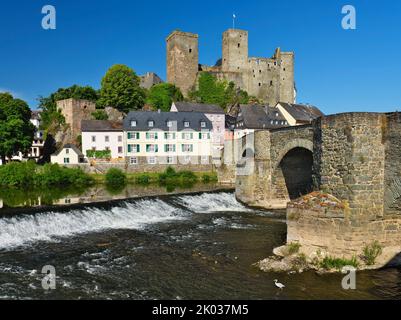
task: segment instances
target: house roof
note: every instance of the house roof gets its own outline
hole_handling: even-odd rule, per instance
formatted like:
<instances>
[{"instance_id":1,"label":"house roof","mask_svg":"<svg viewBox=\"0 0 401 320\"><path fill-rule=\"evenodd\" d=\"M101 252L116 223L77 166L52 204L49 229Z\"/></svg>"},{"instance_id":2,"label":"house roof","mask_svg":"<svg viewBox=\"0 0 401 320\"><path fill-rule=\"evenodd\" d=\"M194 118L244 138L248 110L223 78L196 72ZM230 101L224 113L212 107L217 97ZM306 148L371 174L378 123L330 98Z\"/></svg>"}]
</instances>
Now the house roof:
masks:
<instances>
[{"instance_id":1,"label":"house roof","mask_svg":"<svg viewBox=\"0 0 401 320\"><path fill-rule=\"evenodd\" d=\"M282 127L287 126L286 120L280 111L276 108L271 107L267 106L255 105L240 105L240 111L237 118L237 125L239 122L243 122L244 126L237 126L237 128L252 129L270 129Z\"/></svg>"},{"instance_id":2,"label":"house roof","mask_svg":"<svg viewBox=\"0 0 401 320\"><path fill-rule=\"evenodd\" d=\"M62 150L67 149L71 149L79 156L84 156L80 149L76 146L72 144L68 143L69 144L66 144L52 155L54 156L58 156L62 151Z\"/></svg>"},{"instance_id":3,"label":"house roof","mask_svg":"<svg viewBox=\"0 0 401 320\"><path fill-rule=\"evenodd\" d=\"M173 130L177 129L179 131L191 129L196 131L207 130L212 130L213 127L211 121L203 113L191 112L153 112L140 111L136 112L130 112L124 120L124 124L123 127L125 131L148 131L154 129L166 131L172 130L167 126L167 122L172 121L173 123ZM147 126L149 121L154 121L154 126L152 127ZM130 126L132 121L136 121L137 122L135 127ZM189 127L184 127L184 122L189 122ZM201 122L205 123L205 127L201 127Z\"/></svg>"},{"instance_id":4,"label":"house roof","mask_svg":"<svg viewBox=\"0 0 401 320\"><path fill-rule=\"evenodd\" d=\"M212 104L190 103L192 102L174 102L174 104L179 112L199 112L207 114L223 114L225 113L223 109L220 106Z\"/></svg>"},{"instance_id":5,"label":"house roof","mask_svg":"<svg viewBox=\"0 0 401 320\"><path fill-rule=\"evenodd\" d=\"M121 131L123 130L123 123L121 122L110 121L104 120L82 120L81 123L81 131L84 132L94 132L98 131L102 132Z\"/></svg>"},{"instance_id":6,"label":"house roof","mask_svg":"<svg viewBox=\"0 0 401 320\"><path fill-rule=\"evenodd\" d=\"M311 105L292 104L279 102L280 105L297 121L302 122L306 122L308 123L315 119L325 115L316 107Z\"/></svg>"}]
</instances>

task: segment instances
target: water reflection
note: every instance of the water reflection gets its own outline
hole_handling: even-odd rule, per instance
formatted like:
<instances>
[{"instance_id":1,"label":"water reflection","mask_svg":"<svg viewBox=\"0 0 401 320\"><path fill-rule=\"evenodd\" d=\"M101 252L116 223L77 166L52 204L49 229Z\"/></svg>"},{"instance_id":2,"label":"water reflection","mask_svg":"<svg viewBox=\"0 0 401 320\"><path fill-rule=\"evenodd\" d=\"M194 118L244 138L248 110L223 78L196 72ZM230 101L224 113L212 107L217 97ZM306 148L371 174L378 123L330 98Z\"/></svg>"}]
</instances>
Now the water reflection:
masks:
<instances>
[{"instance_id":1,"label":"water reflection","mask_svg":"<svg viewBox=\"0 0 401 320\"><path fill-rule=\"evenodd\" d=\"M32 208L46 206L57 206L98 202L117 200L147 196L151 196L173 194L191 192L203 192L216 190L225 188L217 184L211 183L206 184L202 183L193 184L189 184L173 185L172 184L164 185L159 185L155 184L149 185L129 185L113 186L97 185L87 188L54 188L50 189L44 188L33 190L26 190L10 188L4 188L0 189L0 212L12 208Z\"/></svg>"}]
</instances>

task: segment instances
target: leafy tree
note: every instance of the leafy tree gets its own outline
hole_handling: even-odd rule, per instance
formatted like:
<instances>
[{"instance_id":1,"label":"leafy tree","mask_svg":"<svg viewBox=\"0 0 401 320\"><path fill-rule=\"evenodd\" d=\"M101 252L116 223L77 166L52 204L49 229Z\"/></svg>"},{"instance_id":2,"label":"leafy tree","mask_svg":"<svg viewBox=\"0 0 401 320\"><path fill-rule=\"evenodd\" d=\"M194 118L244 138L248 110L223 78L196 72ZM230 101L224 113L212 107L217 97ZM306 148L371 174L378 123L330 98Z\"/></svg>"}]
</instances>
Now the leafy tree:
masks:
<instances>
[{"instance_id":1,"label":"leafy tree","mask_svg":"<svg viewBox=\"0 0 401 320\"><path fill-rule=\"evenodd\" d=\"M51 94L47 97L39 97L39 108L42 109L41 117L42 123L42 129L47 130L51 132L56 130L59 126L65 123L65 120L61 113L57 109L57 101L62 100L73 98L76 99L83 99L92 101L96 102L99 97L99 94L96 90L89 86L81 87L83 86L74 85L67 88L60 88L55 92Z\"/></svg>"},{"instance_id":2,"label":"leafy tree","mask_svg":"<svg viewBox=\"0 0 401 320\"><path fill-rule=\"evenodd\" d=\"M12 95L8 93L0 93L0 157L4 164L6 157L11 157L18 152L24 153L28 151L32 144L34 132L34 126L30 123L31 111L26 102L19 99L14 99Z\"/></svg>"},{"instance_id":3,"label":"leafy tree","mask_svg":"<svg viewBox=\"0 0 401 320\"><path fill-rule=\"evenodd\" d=\"M146 102L155 109L159 109L163 111L169 111L171 107L172 102L183 101L184 98L179 88L172 84L166 83L163 83L152 86L148 93Z\"/></svg>"},{"instance_id":4,"label":"leafy tree","mask_svg":"<svg viewBox=\"0 0 401 320\"><path fill-rule=\"evenodd\" d=\"M100 97L98 104L103 107L112 106L116 108L120 111L126 113L132 110L138 110L142 108L145 102L145 91L140 86L140 79L132 69L124 65L114 65L108 70L101 83Z\"/></svg>"},{"instance_id":5,"label":"leafy tree","mask_svg":"<svg viewBox=\"0 0 401 320\"><path fill-rule=\"evenodd\" d=\"M228 106L238 104L245 104L249 102L249 97L246 91L242 90L236 88L234 82L228 82L225 80L219 80L211 74L203 71L199 77L198 89L190 92L189 95L190 100L202 103L217 104L221 106L222 108L227 109Z\"/></svg>"}]
</instances>

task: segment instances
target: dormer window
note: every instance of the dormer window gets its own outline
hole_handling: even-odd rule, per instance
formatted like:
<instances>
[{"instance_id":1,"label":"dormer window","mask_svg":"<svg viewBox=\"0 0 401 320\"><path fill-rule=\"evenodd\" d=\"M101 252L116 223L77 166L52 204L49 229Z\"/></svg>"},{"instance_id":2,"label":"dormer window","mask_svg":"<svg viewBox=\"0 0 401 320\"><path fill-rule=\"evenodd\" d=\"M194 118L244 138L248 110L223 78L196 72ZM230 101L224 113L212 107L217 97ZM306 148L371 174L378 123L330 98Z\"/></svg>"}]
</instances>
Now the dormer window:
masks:
<instances>
[{"instance_id":1,"label":"dormer window","mask_svg":"<svg viewBox=\"0 0 401 320\"><path fill-rule=\"evenodd\" d=\"M132 120L131 123L131 127L136 127L137 125L137 121L136 120Z\"/></svg>"},{"instance_id":2,"label":"dormer window","mask_svg":"<svg viewBox=\"0 0 401 320\"><path fill-rule=\"evenodd\" d=\"M184 121L184 126L185 128L189 128L190 126L190 122L188 121Z\"/></svg>"},{"instance_id":3,"label":"dormer window","mask_svg":"<svg viewBox=\"0 0 401 320\"><path fill-rule=\"evenodd\" d=\"M148 127L154 127L154 121L150 120L149 122L148 120Z\"/></svg>"},{"instance_id":4,"label":"dormer window","mask_svg":"<svg viewBox=\"0 0 401 320\"><path fill-rule=\"evenodd\" d=\"M173 122L171 121L167 121L167 127L170 128L173 126Z\"/></svg>"},{"instance_id":5,"label":"dormer window","mask_svg":"<svg viewBox=\"0 0 401 320\"><path fill-rule=\"evenodd\" d=\"M206 126L206 122L202 121L201 122L201 128L205 128Z\"/></svg>"}]
</instances>

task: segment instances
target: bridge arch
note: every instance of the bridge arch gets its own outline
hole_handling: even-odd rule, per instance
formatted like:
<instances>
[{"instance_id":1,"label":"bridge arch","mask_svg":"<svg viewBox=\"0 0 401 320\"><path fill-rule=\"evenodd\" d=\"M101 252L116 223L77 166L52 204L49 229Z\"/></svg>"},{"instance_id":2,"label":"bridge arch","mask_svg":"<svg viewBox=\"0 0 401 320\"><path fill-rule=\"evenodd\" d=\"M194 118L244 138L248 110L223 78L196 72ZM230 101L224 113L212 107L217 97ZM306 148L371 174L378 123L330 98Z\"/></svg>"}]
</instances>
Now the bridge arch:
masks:
<instances>
[{"instance_id":1,"label":"bridge arch","mask_svg":"<svg viewBox=\"0 0 401 320\"><path fill-rule=\"evenodd\" d=\"M305 139L295 139L288 142L283 146L285 147L278 148L272 167L272 182L274 192L277 198L287 201L295 199L312 191L313 187L312 171L313 163L313 142Z\"/></svg>"},{"instance_id":2,"label":"bridge arch","mask_svg":"<svg viewBox=\"0 0 401 320\"><path fill-rule=\"evenodd\" d=\"M278 150L277 155L275 158L275 162L274 167L276 168L281 165L280 164L284 157L293 149L297 148L301 148L305 149L309 151L313 154L314 144L313 146L313 141L305 139L297 139L290 141L283 146L285 147L280 147L279 152Z\"/></svg>"}]
</instances>

